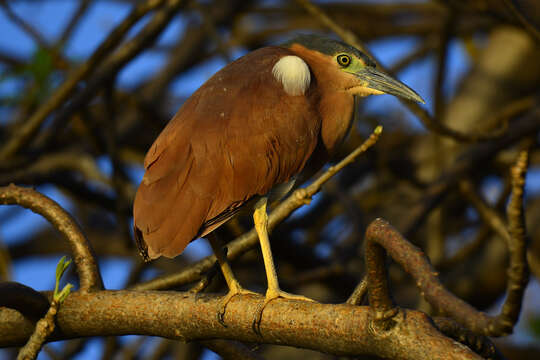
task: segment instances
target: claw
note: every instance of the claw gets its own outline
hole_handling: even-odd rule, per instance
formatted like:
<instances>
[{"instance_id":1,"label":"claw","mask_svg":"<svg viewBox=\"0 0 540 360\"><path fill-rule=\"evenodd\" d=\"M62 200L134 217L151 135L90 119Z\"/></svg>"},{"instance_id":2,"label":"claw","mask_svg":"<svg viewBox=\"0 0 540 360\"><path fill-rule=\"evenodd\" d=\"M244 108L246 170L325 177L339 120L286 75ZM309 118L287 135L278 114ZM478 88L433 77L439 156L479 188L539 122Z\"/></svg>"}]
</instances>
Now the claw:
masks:
<instances>
[{"instance_id":1,"label":"claw","mask_svg":"<svg viewBox=\"0 0 540 360\"><path fill-rule=\"evenodd\" d=\"M227 294L220 302L220 306L217 315L216 313L218 322L224 327L227 327L224 320L227 305L232 299L234 297L238 295L247 295L252 294L257 295L257 293L247 290L243 288L236 282L235 282Z\"/></svg>"},{"instance_id":2,"label":"claw","mask_svg":"<svg viewBox=\"0 0 540 360\"><path fill-rule=\"evenodd\" d=\"M272 289L268 288L264 301L260 303L255 314L254 319L252 325L253 330L257 335L262 336L260 329L260 323L261 325L263 311L270 302L278 298L282 298L290 300L297 300L301 301L316 302L311 299L301 295L297 295L288 293L279 289Z\"/></svg>"}]
</instances>

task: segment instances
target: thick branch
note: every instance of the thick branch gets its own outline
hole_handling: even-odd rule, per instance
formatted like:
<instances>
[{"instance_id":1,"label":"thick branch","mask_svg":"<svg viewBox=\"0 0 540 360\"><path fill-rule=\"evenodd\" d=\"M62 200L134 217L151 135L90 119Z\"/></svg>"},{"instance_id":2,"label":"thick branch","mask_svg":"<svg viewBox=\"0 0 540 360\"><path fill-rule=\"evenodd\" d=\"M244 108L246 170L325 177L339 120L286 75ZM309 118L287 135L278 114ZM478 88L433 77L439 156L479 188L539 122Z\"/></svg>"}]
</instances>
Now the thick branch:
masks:
<instances>
[{"instance_id":1,"label":"thick branch","mask_svg":"<svg viewBox=\"0 0 540 360\"><path fill-rule=\"evenodd\" d=\"M26 317L37 320L45 315L49 307L49 301L45 295L25 285L14 282L0 282L0 294L3 294L0 298L0 307L15 309L25 315Z\"/></svg>"},{"instance_id":2,"label":"thick branch","mask_svg":"<svg viewBox=\"0 0 540 360\"><path fill-rule=\"evenodd\" d=\"M186 341L218 338L252 342L296 346L341 355L369 354L391 359L482 359L471 351L439 333L426 315L420 312L405 310L395 317L396 326L385 332L373 331L370 325L369 307L345 305L329 305L297 301L281 300L272 302L265 310L261 326L262 338L251 330L253 315L263 296L237 296L228 304L225 319L227 327L223 327L215 317L222 297L207 295L173 292L98 291L90 293L73 292L64 302L57 315L58 333L53 334L51 340L91 336L135 334L157 336ZM27 327L28 321L13 309L0 309L0 346L16 346L24 342L30 334Z\"/></svg>"},{"instance_id":3,"label":"thick branch","mask_svg":"<svg viewBox=\"0 0 540 360\"><path fill-rule=\"evenodd\" d=\"M491 336L500 336L510 333L517 320L521 307L522 296L527 282L526 260L525 255L524 226L522 221L518 222L520 230L513 230L518 234L512 237L513 245L509 245L510 257L508 288L508 295L500 315L494 317L478 311L468 304L454 295L445 288L437 277L437 273L423 252L404 238L401 234L385 221L381 219L377 219L371 223L366 232L366 265L368 281L370 305L374 308L376 316L383 319L394 307L389 291L384 256L385 249L391 258L402 266L416 281L418 286L426 300L439 311L449 315L461 324L476 333ZM523 175L523 166L513 172ZM515 201L521 201L520 195L514 192ZM515 217L522 217L521 213L516 213Z\"/></svg>"},{"instance_id":4,"label":"thick branch","mask_svg":"<svg viewBox=\"0 0 540 360\"><path fill-rule=\"evenodd\" d=\"M503 360L504 356L500 354L498 350L488 337L475 334L459 325L458 323L450 319L441 317L435 317L433 320L438 329L444 334L461 343L466 345L484 358L492 360Z\"/></svg>"}]
</instances>

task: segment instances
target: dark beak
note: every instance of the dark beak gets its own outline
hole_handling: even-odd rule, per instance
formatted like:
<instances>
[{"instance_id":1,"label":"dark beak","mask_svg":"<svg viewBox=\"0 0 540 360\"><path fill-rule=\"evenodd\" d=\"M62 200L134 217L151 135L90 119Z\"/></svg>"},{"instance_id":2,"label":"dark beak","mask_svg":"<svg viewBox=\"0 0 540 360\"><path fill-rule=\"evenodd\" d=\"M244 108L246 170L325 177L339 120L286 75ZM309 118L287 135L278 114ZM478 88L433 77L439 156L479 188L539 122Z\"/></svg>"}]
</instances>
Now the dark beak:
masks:
<instances>
[{"instance_id":1,"label":"dark beak","mask_svg":"<svg viewBox=\"0 0 540 360\"><path fill-rule=\"evenodd\" d=\"M381 72L370 66L367 66L361 71L355 74L367 83L366 87L409 100L425 104L425 101L413 90L401 82L382 72Z\"/></svg>"}]
</instances>

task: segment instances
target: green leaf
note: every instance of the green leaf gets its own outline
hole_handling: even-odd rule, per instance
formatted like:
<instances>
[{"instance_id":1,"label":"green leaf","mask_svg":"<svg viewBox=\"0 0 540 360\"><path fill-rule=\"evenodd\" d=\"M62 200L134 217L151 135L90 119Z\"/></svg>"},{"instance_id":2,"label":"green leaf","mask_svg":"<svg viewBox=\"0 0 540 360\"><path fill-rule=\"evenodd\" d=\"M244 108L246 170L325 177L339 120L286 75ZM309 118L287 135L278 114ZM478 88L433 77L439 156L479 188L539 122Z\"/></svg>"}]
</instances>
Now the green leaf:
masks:
<instances>
[{"instance_id":1,"label":"green leaf","mask_svg":"<svg viewBox=\"0 0 540 360\"><path fill-rule=\"evenodd\" d=\"M36 81L40 86L44 86L48 81L49 76L50 76L54 69L53 62L53 57L50 51L46 49L40 48L33 54L31 61L28 65L28 69L33 75Z\"/></svg>"},{"instance_id":2,"label":"green leaf","mask_svg":"<svg viewBox=\"0 0 540 360\"><path fill-rule=\"evenodd\" d=\"M55 277L58 282L63 275L66 269L68 268L72 261L71 259L67 261L65 260L67 259L66 256L63 256L59 261L56 268L56 273Z\"/></svg>"},{"instance_id":3,"label":"green leaf","mask_svg":"<svg viewBox=\"0 0 540 360\"><path fill-rule=\"evenodd\" d=\"M69 294L73 286L72 284L68 283L62 290L62 291L54 296L54 300L58 302L59 304L62 303Z\"/></svg>"},{"instance_id":4,"label":"green leaf","mask_svg":"<svg viewBox=\"0 0 540 360\"><path fill-rule=\"evenodd\" d=\"M66 256L63 256L59 261L56 268L55 281L55 287L53 297L54 300L60 303L64 301L64 299L68 296L73 285L68 283L60 292L58 290L60 281L64 273L70 265L72 261L71 259L66 261Z\"/></svg>"}]
</instances>

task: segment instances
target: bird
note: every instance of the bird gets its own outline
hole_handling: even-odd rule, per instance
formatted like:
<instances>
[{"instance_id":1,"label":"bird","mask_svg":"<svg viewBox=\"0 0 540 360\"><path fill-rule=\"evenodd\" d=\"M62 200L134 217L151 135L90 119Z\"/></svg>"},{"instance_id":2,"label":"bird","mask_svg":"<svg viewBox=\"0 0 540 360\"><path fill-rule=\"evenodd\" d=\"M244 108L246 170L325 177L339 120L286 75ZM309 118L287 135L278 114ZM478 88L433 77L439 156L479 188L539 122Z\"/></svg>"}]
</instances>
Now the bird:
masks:
<instances>
[{"instance_id":1,"label":"bird","mask_svg":"<svg viewBox=\"0 0 540 360\"><path fill-rule=\"evenodd\" d=\"M266 271L268 289L256 317L260 320L264 308L271 301L278 298L313 301L305 297L284 292L280 289L271 251L267 228L267 207L269 203L286 195L303 172L320 170L344 140L353 123L354 97L388 94L424 104L423 99L412 89L378 69L375 63L363 52L343 42L319 35L301 34L280 45L264 47L251 52L228 64L209 79L187 99L159 135L146 154L144 162L145 173L134 200L134 238L145 261L163 256L171 259L180 254L191 241L204 237L209 240L229 289L219 311L221 321L228 303L235 295L252 293L238 283L227 261L224 248L213 232L245 207L252 207L254 224L258 235Z\"/></svg>"}]
</instances>

